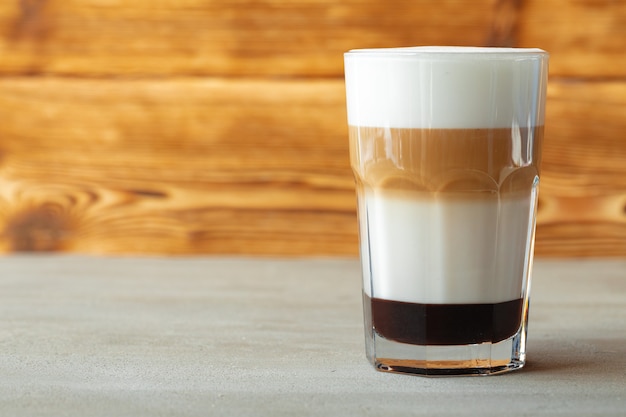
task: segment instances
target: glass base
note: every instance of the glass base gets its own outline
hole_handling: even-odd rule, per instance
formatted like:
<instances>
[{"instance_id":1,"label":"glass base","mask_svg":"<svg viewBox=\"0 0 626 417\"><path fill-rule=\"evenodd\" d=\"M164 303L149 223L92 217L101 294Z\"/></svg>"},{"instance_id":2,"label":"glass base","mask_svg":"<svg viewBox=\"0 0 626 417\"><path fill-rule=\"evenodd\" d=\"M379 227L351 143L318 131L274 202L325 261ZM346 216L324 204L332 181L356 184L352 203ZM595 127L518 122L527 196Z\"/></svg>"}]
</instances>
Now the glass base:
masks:
<instances>
[{"instance_id":1,"label":"glass base","mask_svg":"<svg viewBox=\"0 0 626 417\"><path fill-rule=\"evenodd\" d=\"M475 376L500 374L523 368L525 361L525 329L523 325L516 334L510 338L496 343L485 343L468 345L440 346L414 345L396 342L383 338L374 331L368 335L369 340L366 347L367 357L377 370L384 372L404 373L425 376Z\"/></svg>"}]
</instances>

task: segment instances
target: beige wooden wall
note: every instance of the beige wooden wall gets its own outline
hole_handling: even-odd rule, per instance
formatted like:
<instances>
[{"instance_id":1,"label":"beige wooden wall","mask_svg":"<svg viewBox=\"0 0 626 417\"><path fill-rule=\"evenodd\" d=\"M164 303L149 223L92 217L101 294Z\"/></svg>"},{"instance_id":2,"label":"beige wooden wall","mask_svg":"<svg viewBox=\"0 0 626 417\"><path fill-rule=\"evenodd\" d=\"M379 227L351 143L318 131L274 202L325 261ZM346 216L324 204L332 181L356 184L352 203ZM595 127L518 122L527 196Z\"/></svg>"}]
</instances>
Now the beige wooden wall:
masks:
<instances>
[{"instance_id":1,"label":"beige wooden wall","mask_svg":"<svg viewBox=\"0 0 626 417\"><path fill-rule=\"evenodd\" d=\"M536 251L541 256L626 256L626 1L603 0L259 0L1 0L0 5L0 251L63 251L87 253L244 254L295 255L357 255L357 230L352 176L348 163L342 53L350 48L420 45L494 45L540 47L552 52L546 134Z\"/></svg>"}]
</instances>

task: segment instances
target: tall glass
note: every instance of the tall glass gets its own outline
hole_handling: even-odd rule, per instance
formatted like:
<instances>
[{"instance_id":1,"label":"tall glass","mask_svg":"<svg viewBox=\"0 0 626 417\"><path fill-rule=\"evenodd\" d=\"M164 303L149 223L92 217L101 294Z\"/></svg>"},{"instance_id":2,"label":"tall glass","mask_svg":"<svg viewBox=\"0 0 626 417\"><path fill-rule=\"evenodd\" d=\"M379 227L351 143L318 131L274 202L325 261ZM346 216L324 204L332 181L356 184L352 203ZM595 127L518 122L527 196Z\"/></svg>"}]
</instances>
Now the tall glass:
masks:
<instances>
[{"instance_id":1,"label":"tall glass","mask_svg":"<svg viewBox=\"0 0 626 417\"><path fill-rule=\"evenodd\" d=\"M494 374L521 368L525 364L528 308L544 118L548 54L540 49L445 47L419 47L353 50L344 55L351 163L356 181L363 280L363 296L367 357L378 370L426 375L481 375Z\"/></svg>"}]
</instances>

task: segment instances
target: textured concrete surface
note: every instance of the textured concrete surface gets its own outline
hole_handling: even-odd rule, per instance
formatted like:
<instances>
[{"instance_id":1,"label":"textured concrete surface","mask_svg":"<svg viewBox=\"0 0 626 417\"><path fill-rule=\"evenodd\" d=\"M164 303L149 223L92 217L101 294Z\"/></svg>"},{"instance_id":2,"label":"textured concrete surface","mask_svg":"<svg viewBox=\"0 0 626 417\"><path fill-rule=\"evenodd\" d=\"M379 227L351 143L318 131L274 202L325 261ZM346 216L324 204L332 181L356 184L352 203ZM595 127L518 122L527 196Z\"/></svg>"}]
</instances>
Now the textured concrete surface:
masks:
<instances>
[{"instance_id":1,"label":"textured concrete surface","mask_svg":"<svg viewBox=\"0 0 626 417\"><path fill-rule=\"evenodd\" d=\"M0 416L170 416L245 415L298 416L317 415L369 416L439 415L626 416L626 260L600 261L536 261L532 293L529 338L529 362L524 370L495 377L433 379L376 372L364 358L359 265L356 259L285 260L232 258L186 259L15 256L0 259Z\"/></svg>"}]
</instances>

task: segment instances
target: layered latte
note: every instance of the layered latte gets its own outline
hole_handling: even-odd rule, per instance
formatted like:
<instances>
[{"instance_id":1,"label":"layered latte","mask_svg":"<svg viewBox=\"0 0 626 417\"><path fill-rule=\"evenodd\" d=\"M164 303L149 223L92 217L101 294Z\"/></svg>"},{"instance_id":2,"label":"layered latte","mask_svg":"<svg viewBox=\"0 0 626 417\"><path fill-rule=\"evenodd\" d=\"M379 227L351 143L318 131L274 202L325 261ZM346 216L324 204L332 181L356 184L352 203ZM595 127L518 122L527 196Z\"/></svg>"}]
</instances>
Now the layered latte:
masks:
<instances>
[{"instance_id":1,"label":"layered latte","mask_svg":"<svg viewBox=\"0 0 626 417\"><path fill-rule=\"evenodd\" d=\"M346 74L351 161L357 188L365 310L377 335L390 340L417 345L456 345L499 342L514 335L520 327L532 255L543 128L543 109L535 104L544 100L545 86L538 86L536 60L501 59L506 50L478 49L472 53L462 48L423 48L420 52L433 58L417 60L410 55L418 48L408 48L406 57L400 52L392 59L382 59L373 52L370 58L364 50L357 60L346 56ZM490 59L490 54L498 51L498 59Z\"/></svg>"}]
</instances>

